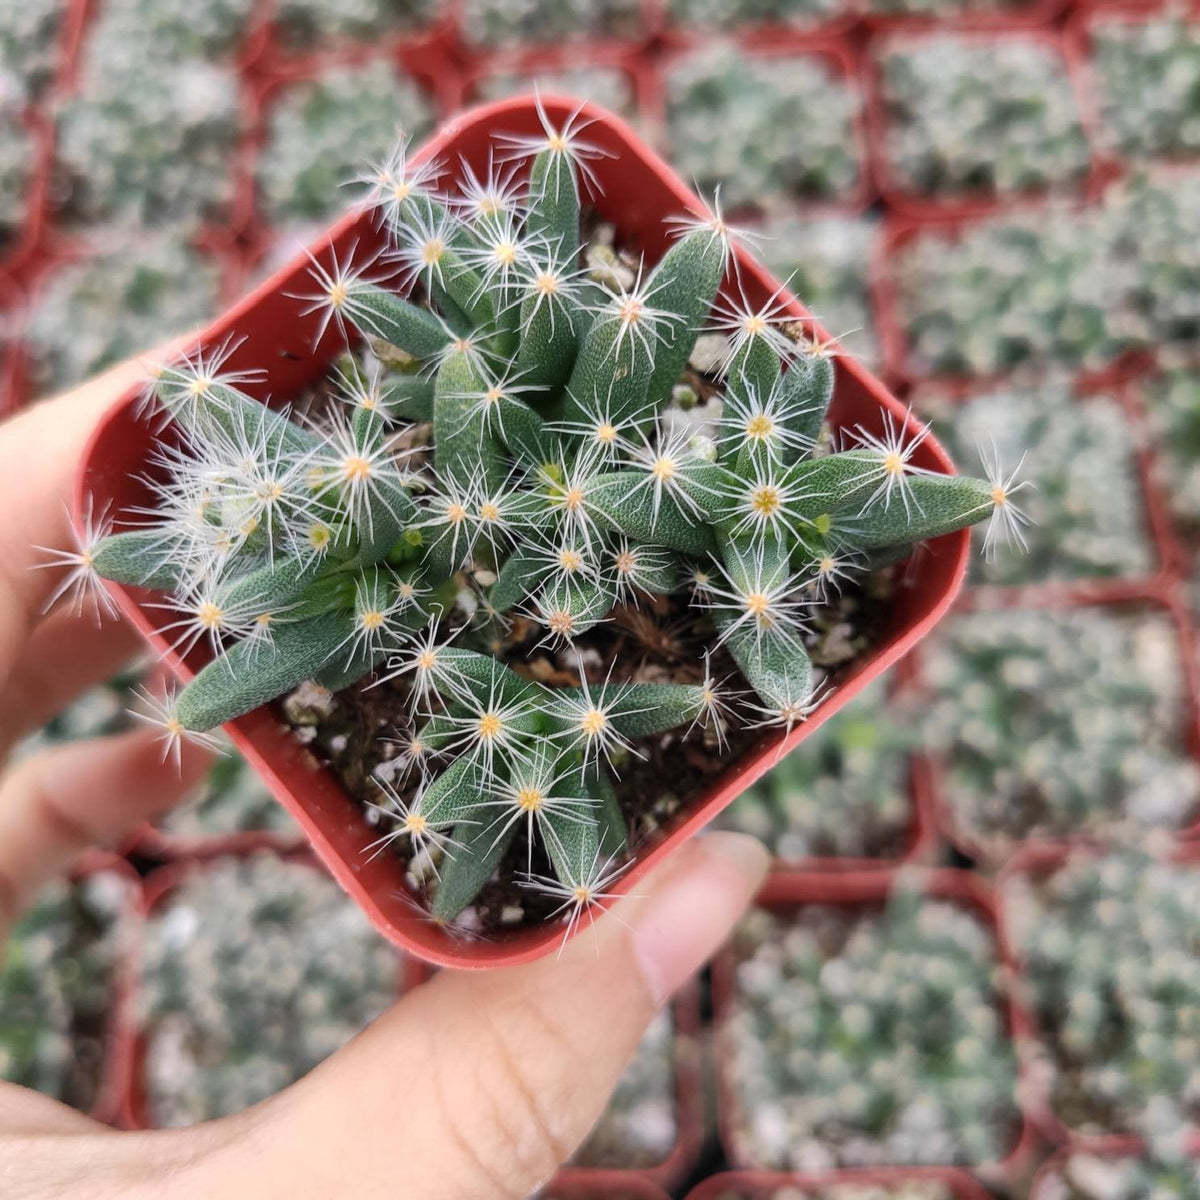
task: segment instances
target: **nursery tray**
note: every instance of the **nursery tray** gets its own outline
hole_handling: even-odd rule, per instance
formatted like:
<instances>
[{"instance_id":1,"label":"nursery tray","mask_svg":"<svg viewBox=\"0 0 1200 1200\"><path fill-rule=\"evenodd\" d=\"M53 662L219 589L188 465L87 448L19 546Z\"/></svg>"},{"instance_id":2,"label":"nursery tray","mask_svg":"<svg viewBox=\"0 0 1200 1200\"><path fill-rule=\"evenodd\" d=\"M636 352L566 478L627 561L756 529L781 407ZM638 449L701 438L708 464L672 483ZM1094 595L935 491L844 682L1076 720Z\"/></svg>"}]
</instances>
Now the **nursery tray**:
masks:
<instances>
[{"instance_id":1,"label":"nursery tray","mask_svg":"<svg viewBox=\"0 0 1200 1200\"><path fill-rule=\"evenodd\" d=\"M397 858L368 855L366 848L375 837L358 805L283 724L270 706L264 706L226 726L233 741L303 828L323 862L388 938L430 962L455 966L488 967L530 960L559 946L563 930L556 924L527 929L493 942L460 940L420 916ZM905 654L935 625L951 604L965 574L970 538L965 530L933 541L904 574L876 643L805 722L790 731L767 734L660 830L635 848L635 862L614 891L634 891L645 876L786 753ZM314 344L321 316L295 297L311 290L309 259L300 255L210 327L197 342L209 348L240 339L226 366L234 372L267 367L270 380L246 386L251 395L283 405L323 375L343 344L330 333ZM542 99L551 119L560 122L578 109L591 123L587 139L612 155L593 164L603 191L594 201L601 217L616 224L619 236L655 261L668 244L667 215L703 211L700 202L625 123L596 107L553 95ZM118 513L148 499L139 478L154 440L151 428L136 416L139 388L131 388L102 419L85 451L73 493L77 523L91 500ZM531 97L496 102L451 121L416 155L416 162L443 159L452 175L464 164L486 171L493 131L532 134L540 128ZM833 424L881 431L886 416L915 433L918 423L873 375L851 357L836 357L836 388L831 414ZM183 681L190 679L208 658L203 650L182 659L171 647L149 593L135 588L111 587L122 610ZM370 213L356 210L342 219L311 248L319 262L367 254L383 246L384 236ZM773 277L739 246L736 262L747 301L759 306L780 289ZM945 474L955 469L936 440L926 438L913 454L913 466ZM822 339L828 335L794 297L781 292L789 311Z\"/></svg>"},{"instance_id":2,"label":"nursery tray","mask_svg":"<svg viewBox=\"0 0 1200 1200\"><path fill-rule=\"evenodd\" d=\"M883 908L901 880L927 897L946 900L976 912L993 935L998 965L1006 974L1009 962L991 887L977 875L958 869L904 867L893 871L831 875L798 872L773 874L759 893L755 904L776 913L790 913L809 905L855 908ZM722 1051L726 1019L733 1009L737 961L731 945L724 948L712 965L713 1013L717 1050L715 1057L718 1132L730 1164L750 1177L771 1181L794 1179L797 1174L764 1169L756 1165L745 1151L738 1136L739 1096L732 1070L733 1055ZM1024 1066L1018 1053L1018 1080L1014 1100L1017 1116L1013 1146L1007 1157L997 1162L971 1166L975 1174L992 1182L1005 1183L1014 1179L1032 1160L1036 1138L1034 1127L1024 1110ZM999 985L997 1002L1012 1038L1018 1043L1026 1026L1024 1014L1014 1002L1011 989L1005 981ZM880 1168L894 1179L916 1173L962 1175L960 1168L942 1164L918 1164Z\"/></svg>"}]
</instances>

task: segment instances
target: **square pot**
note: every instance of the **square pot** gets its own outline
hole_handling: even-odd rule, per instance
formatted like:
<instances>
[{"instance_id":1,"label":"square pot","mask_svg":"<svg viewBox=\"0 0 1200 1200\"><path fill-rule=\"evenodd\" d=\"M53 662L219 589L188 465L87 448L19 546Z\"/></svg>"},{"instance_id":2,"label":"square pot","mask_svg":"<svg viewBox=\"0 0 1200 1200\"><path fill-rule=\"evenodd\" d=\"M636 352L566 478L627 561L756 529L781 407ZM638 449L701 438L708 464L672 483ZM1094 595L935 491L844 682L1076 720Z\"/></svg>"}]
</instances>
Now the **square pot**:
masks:
<instances>
[{"instance_id":1,"label":"square pot","mask_svg":"<svg viewBox=\"0 0 1200 1200\"><path fill-rule=\"evenodd\" d=\"M1015 1043L1017 1051L1017 1079L1012 1100L1013 1115L1010 1145L1002 1160L970 1164L971 1173L997 1187L1019 1178L1033 1159L1035 1129L1021 1108L1026 1087L1019 1052L1026 1021L1008 986L1011 969L991 887L980 876L960 869L907 866L888 872L851 872L833 875L796 871L772 875L755 900L757 906L785 919L811 906L837 908L855 914L882 914L899 888L910 888L924 899L947 902L976 918L992 939L997 975L994 1003L1007 1039ZM760 1183L765 1196L767 1185L802 1179L834 1179L862 1171L861 1179L868 1182L868 1175L879 1175L895 1182L906 1174L954 1180L962 1176L968 1167L938 1162L873 1166L869 1169L845 1167L809 1174L763 1167L741 1135L742 1105L736 1059L728 1023L736 1008L738 959L733 945L727 945L713 961L712 976L718 1134L730 1165L751 1183Z\"/></svg>"},{"instance_id":2,"label":"square pot","mask_svg":"<svg viewBox=\"0 0 1200 1200\"><path fill-rule=\"evenodd\" d=\"M523 930L495 942L465 941L419 916L397 860L385 855L371 859L365 849L375 837L358 805L283 724L268 705L227 725L232 740L304 829L319 857L388 938L429 962L447 966L490 967L530 960L559 947L563 930L556 924ZM909 651L947 611L962 583L969 551L968 531L933 540L909 567L874 648L837 682L838 686L805 722L790 731L767 733L699 795L692 796L676 818L635 849L635 861L614 890L635 891L640 880L811 731ZM342 343L329 334L313 346L321 314L301 315L308 305L294 296L311 290L309 259L300 255L201 334L197 344L212 347L228 339L243 339L227 362L233 372L265 367L270 378L246 387L250 395L282 406L323 375ZM587 139L612 155L593 164L603 191L594 204L600 215L653 263L668 245L667 215L703 211L700 201L624 123L596 106L583 105L580 115L591 122ZM118 513L147 499L139 480L153 441L151 428L136 417L137 389L131 389L104 417L88 445L76 479L74 501L77 522L90 497ZM532 97L522 97L485 106L451 121L416 155L415 164L441 158L453 174L464 163L485 172L494 131L531 135L541 129ZM833 425L881 430L885 415L914 432L917 425L884 385L851 358L835 358L837 379L831 417ZM182 659L155 628L162 623L145 590L111 587L122 610L183 681L191 678L208 658L201 650ZM369 254L383 245L384 234L368 211L348 213L311 251L320 262ZM760 306L776 291L778 283L739 246L735 259L747 301ZM955 469L941 446L927 437L913 454L912 465L946 474ZM547 96L542 101L551 121L562 121L580 106L571 98ZM817 337L827 336L801 304L785 292L781 296L797 319L810 323Z\"/></svg>"}]
</instances>

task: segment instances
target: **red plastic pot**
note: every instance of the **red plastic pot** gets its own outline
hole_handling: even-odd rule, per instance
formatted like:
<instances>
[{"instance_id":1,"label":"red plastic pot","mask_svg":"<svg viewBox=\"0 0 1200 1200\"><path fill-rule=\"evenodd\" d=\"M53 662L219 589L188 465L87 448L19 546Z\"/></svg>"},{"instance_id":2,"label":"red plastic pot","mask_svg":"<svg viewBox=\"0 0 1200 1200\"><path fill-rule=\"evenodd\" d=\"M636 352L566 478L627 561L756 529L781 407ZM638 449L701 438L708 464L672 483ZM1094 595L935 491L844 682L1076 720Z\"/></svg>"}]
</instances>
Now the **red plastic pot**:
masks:
<instances>
[{"instance_id":1,"label":"red plastic pot","mask_svg":"<svg viewBox=\"0 0 1200 1200\"><path fill-rule=\"evenodd\" d=\"M1171 623L1178 645L1177 659L1181 675L1180 741L1189 756L1200 760L1200 665L1197 661L1195 629L1181 582L1173 572L1165 571L1152 579L1082 583L1032 585L1022 588L973 587L964 592L956 607L956 612L983 611L995 609L1072 609L1084 607L1127 607L1139 613L1158 613ZM999 870L1022 857L1029 846L1038 847L1061 840L1034 835L1006 844L993 844L968 831L956 817L950 798L953 788L947 781L949 766L940 756L928 756L929 804L937 830L959 852L986 870ZM1185 840L1200 839L1200 806L1189 824L1163 834ZM917 679L922 680L922 660L920 651L912 659ZM1102 837L1093 834L1091 839L1099 844Z\"/></svg>"},{"instance_id":2,"label":"red plastic pot","mask_svg":"<svg viewBox=\"0 0 1200 1200\"><path fill-rule=\"evenodd\" d=\"M1171 6L1159 0L1115 0L1115 2L1084 4L1069 15L1064 31L1065 42L1075 78L1076 93L1092 124L1094 149L1097 155L1113 168L1121 171L1127 164L1119 148L1109 144L1105 138L1101 104L1103 89L1095 64L1093 33L1099 25L1140 25L1150 21L1178 16L1193 25L1200 24L1200 4ZM1198 155L1182 153L1156 157L1156 163L1195 167Z\"/></svg>"},{"instance_id":3,"label":"red plastic pot","mask_svg":"<svg viewBox=\"0 0 1200 1200\"><path fill-rule=\"evenodd\" d=\"M147 1046L146 1037L140 1026L137 1009L142 947L137 943L132 949L126 969L127 984L117 1016L112 1055L112 1075L118 1098L116 1113L120 1126L127 1129L148 1129L154 1127L149 1116L143 1082L144 1058ZM143 880L138 904L139 928L144 929L145 922L157 909L169 900L172 892L187 878L206 869L205 861L193 860L173 863L155 870ZM406 956L397 955L397 998L425 979L424 967ZM281 856L289 861L320 869L316 861L306 850ZM254 852L257 848L245 847L235 856L242 857Z\"/></svg>"},{"instance_id":4,"label":"red plastic pot","mask_svg":"<svg viewBox=\"0 0 1200 1200\"><path fill-rule=\"evenodd\" d=\"M994 934L998 963L1006 972L1009 967L992 890L982 878L970 872L946 868L921 869L909 867L893 871L837 875L821 875L799 872L772 875L759 893L755 904L777 913L789 913L807 905L829 905L859 908L883 908L902 877L909 886L918 885L922 895L947 900L974 911ZM718 1130L729 1161L734 1167L773 1179L788 1178L788 1172L763 1171L753 1160L738 1136L740 1105L736 1079L732 1075L734 1056L721 1048L727 1036L725 1024L734 1004L736 959L729 946L713 962L712 971ZM977 1176L999 1183L1011 1181L1027 1168L1034 1151L1035 1132L1025 1113L1019 1110L1017 1131L1012 1150L1002 1161L972 1167ZM1009 987L1002 985L998 1001L1011 1036L1019 1042L1025 1028L1025 1016L1014 1002ZM1026 1087L1023 1076L1018 1082L1015 1105L1020 1109ZM897 1177L913 1171L914 1167L895 1168ZM938 1170L957 1171L942 1164L929 1164Z\"/></svg>"},{"instance_id":5,"label":"red plastic pot","mask_svg":"<svg viewBox=\"0 0 1200 1200\"><path fill-rule=\"evenodd\" d=\"M1052 1056L1052 1043L1041 1029L1006 894L1008 888L1017 877L1035 881L1047 878L1076 854L1102 856L1106 848L1084 838L1053 842L1030 843L1008 863L998 877L995 890L998 934L1004 957L1014 973L1012 988L1018 1030L1031 1047L1042 1047ZM1115 1133L1091 1134L1074 1129L1061 1120L1054 1111L1050 1088L1044 1074L1030 1071L1023 1092L1029 1120L1051 1142L1103 1154L1115 1144L1136 1144L1137 1138ZM1179 842L1171 853L1170 861L1182 865L1200 865L1200 844ZM1192 1153L1200 1153L1199 1137Z\"/></svg>"},{"instance_id":6,"label":"red plastic pot","mask_svg":"<svg viewBox=\"0 0 1200 1200\"><path fill-rule=\"evenodd\" d=\"M464 943L417 916L398 861L388 856L369 857L364 850L373 837L359 808L266 705L226 727L234 742L304 829L321 859L388 938L432 963L486 968L530 960L559 946L563 931L556 925L525 930L499 941ZM639 881L789 750L905 654L933 627L950 605L963 579L970 540L965 531L933 541L898 590L877 644L811 716L788 735L768 734L667 825L637 848L636 860L615 891L636 890ZM331 335L312 346L320 314L301 315L306 305L293 297L311 290L308 260L300 256L214 324L199 339L206 346L244 337L228 363L229 370L269 367L270 381L249 387L252 394L282 405L322 374L341 346ZM594 121L587 136L613 155L594 164L604 191L595 206L653 261L668 243L664 215L701 209L697 199L623 122L595 107L585 105L582 115ZM138 480L153 442L149 427L135 418L136 388L104 416L85 452L75 484L76 519L91 497L120 511L147 498ZM484 171L494 129L533 134L540 127L532 100L520 98L487 106L451 122L419 152L421 162L440 156L455 170L460 159ZM879 429L886 414L901 424L910 420L903 406L861 365L845 356L836 358L837 384L831 419L840 427L860 423ZM122 610L184 681L205 661L202 652L182 661L155 628L162 622L145 591L113 588ZM331 246L344 264L356 247L364 256L380 246L383 236L367 212L347 215L312 252L327 262ZM742 249L736 251L742 284L751 303L762 304L778 289L774 279ZM946 452L930 437L919 446L913 465L941 472L954 471ZM545 96L544 103L552 119L561 120L577 108L576 100ZM789 309L823 338L826 334L798 302L788 296Z\"/></svg>"},{"instance_id":7,"label":"red plastic pot","mask_svg":"<svg viewBox=\"0 0 1200 1200\"><path fill-rule=\"evenodd\" d=\"M1081 100L1073 66L1074 45L1067 44L1058 32L998 21L985 27L942 26L930 27L873 40L870 52L864 59L862 76L867 130L872 168L882 199L898 213L916 219L947 217L973 219L1004 211L1010 204L1033 200L1080 198L1094 190L1099 173L1093 164L1079 179L1014 193L971 191L924 194L915 192L893 171L889 149L889 128L883 60L888 53L935 39L948 38L987 49L1003 41L1021 42L1040 47L1061 60L1063 72L1070 77L1075 104L1089 149L1092 164L1096 163L1096 136L1090 108Z\"/></svg>"},{"instance_id":8,"label":"red plastic pot","mask_svg":"<svg viewBox=\"0 0 1200 1200\"><path fill-rule=\"evenodd\" d=\"M728 1172L710 1177L689 1193L686 1200L721 1200L727 1194L750 1200L773 1200L784 1189L816 1194L828 1189L858 1185L865 1186L897 1187L910 1182L940 1183L955 1200L990 1200L990 1193L965 1172L950 1168L864 1168L860 1169L817 1173L791 1173L753 1170Z\"/></svg>"}]
</instances>

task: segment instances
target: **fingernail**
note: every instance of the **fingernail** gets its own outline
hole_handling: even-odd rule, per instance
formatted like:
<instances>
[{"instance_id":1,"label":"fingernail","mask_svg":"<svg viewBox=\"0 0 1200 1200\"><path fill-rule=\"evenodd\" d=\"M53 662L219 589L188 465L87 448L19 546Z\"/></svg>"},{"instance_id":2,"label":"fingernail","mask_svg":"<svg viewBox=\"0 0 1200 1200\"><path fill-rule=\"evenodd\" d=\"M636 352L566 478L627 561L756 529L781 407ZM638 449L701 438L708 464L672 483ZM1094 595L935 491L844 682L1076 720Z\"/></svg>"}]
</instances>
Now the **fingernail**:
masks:
<instances>
[{"instance_id":1,"label":"fingernail","mask_svg":"<svg viewBox=\"0 0 1200 1200\"><path fill-rule=\"evenodd\" d=\"M680 852L681 862L663 867L668 877L648 895L646 903L631 906L630 918L635 956L655 1004L661 1005L715 952L752 899L769 867L769 854L762 844L748 835L722 832L699 837Z\"/></svg>"}]
</instances>

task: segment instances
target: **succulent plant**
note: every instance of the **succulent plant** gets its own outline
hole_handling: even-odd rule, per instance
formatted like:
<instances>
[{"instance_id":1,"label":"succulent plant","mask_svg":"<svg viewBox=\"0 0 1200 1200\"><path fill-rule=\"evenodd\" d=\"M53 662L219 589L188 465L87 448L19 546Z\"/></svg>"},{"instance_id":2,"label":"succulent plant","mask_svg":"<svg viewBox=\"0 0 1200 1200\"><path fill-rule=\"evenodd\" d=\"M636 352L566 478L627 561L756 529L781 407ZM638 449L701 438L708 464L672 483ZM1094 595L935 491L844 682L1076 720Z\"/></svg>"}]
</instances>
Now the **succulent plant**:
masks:
<instances>
[{"instance_id":1,"label":"succulent plant","mask_svg":"<svg viewBox=\"0 0 1200 1200\"><path fill-rule=\"evenodd\" d=\"M571 1161L576 1166L633 1169L657 1166L668 1158L679 1137L675 1066L675 1028L669 1010L662 1010L652 1020L636 1052L623 1073L604 1113Z\"/></svg>"},{"instance_id":2,"label":"succulent plant","mask_svg":"<svg viewBox=\"0 0 1200 1200\"><path fill-rule=\"evenodd\" d=\"M494 100L528 92L532 86L545 93L585 96L593 103L628 117L634 114L636 107L633 80L627 72L617 67L598 64L578 63L567 68L530 71L522 68L505 68L483 77L476 86L481 100Z\"/></svg>"},{"instance_id":3,"label":"succulent plant","mask_svg":"<svg viewBox=\"0 0 1200 1200\"><path fill-rule=\"evenodd\" d=\"M102 21L84 45L80 77L73 92L59 107L56 152L59 198L66 219L74 223L193 228L226 216L233 197L233 152L242 127L238 77L233 63L181 56L158 45L150 34L135 35L141 24L136 18L105 27Z\"/></svg>"},{"instance_id":4,"label":"succulent plant","mask_svg":"<svg viewBox=\"0 0 1200 1200\"><path fill-rule=\"evenodd\" d=\"M809 217L783 210L769 215L754 230L762 237L761 256L768 268L796 294L802 297L824 327L854 356L867 364L877 364L880 356L874 328L869 283L871 264L878 231L878 220L868 216Z\"/></svg>"},{"instance_id":5,"label":"succulent plant","mask_svg":"<svg viewBox=\"0 0 1200 1200\"><path fill-rule=\"evenodd\" d=\"M626 284L610 267L578 269L581 192L594 154L575 117L556 129L543 114L544 135L501 141L532 162L527 188L515 183L508 168L480 180L469 172L460 197L435 194L432 168L410 166L403 145L379 168L374 197L414 300L383 287L369 262L316 261L308 312L321 312L321 337L359 330L398 369L373 378L344 358L322 412L312 406L303 425L240 391L248 376L224 370L221 348L202 349L157 371L147 405L173 419L180 438L155 452L152 509L132 528L111 534L111 521L94 522L75 558L81 589L105 578L166 591L164 627L181 653L204 642L215 657L159 715L171 748L314 680L336 692L378 669L414 717L404 753L405 780L380 781L376 807L389 825L377 848L397 841L440 871L432 914L448 921L476 895L519 834L545 850L554 873L528 882L561 902L570 928L619 869L627 832L606 768L639 753L635 741L686 725L722 744L735 713L709 654L728 655L758 696L748 707L756 724L790 728L812 711L815 679L802 639L814 604L872 565L906 556L912 544L991 517L994 543L1018 521L1013 478L943 476L911 462L927 432L894 422L847 431L836 454L820 435L836 377L828 347L812 345L773 299L762 309L718 293L734 236L719 214L672 217L678 237L658 263ZM609 617L673 595L682 621L705 624L710 651L687 683L634 677L635 662L587 676L588 636ZM677 384L715 302L725 399L708 437L687 424L697 393ZM517 628L573 652L578 686L551 686L515 671L505 657L528 658ZM474 626L457 647L448 643L459 614Z\"/></svg>"},{"instance_id":6,"label":"succulent plant","mask_svg":"<svg viewBox=\"0 0 1200 1200\"><path fill-rule=\"evenodd\" d=\"M851 7L845 0L669 0L668 10L673 20L683 27L690 28L735 30L757 25L783 25L801 28L824 23L848 13Z\"/></svg>"},{"instance_id":7,"label":"succulent plant","mask_svg":"<svg viewBox=\"0 0 1200 1200\"><path fill-rule=\"evenodd\" d=\"M229 58L235 55L250 30L259 0L207 0L202 4L181 0L107 0L88 29L93 58L117 52L118 46L137 46L174 61Z\"/></svg>"},{"instance_id":8,"label":"succulent plant","mask_svg":"<svg viewBox=\"0 0 1200 1200\"><path fill-rule=\"evenodd\" d=\"M934 422L944 443L961 466L973 470L996 453L1015 463L1028 446L1026 465L1037 485L1025 505L1031 524L1023 531L1028 553L974 563L973 576L980 584L1015 585L1070 579L1148 575L1156 564L1135 455L1136 439L1118 401L1105 395L1076 399L1064 378L1047 378L1034 392L1017 387L986 390L966 400L918 389L912 398L916 410Z\"/></svg>"},{"instance_id":9,"label":"succulent plant","mask_svg":"<svg viewBox=\"0 0 1200 1200\"><path fill-rule=\"evenodd\" d=\"M32 1088L83 1110L90 1110L99 1098L108 1015L116 997L117 973L127 949L127 927L121 919L135 899L124 877L104 870L74 883L56 883L47 890L31 911L19 922L0 957L0 1078Z\"/></svg>"},{"instance_id":10,"label":"succulent plant","mask_svg":"<svg viewBox=\"0 0 1200 1200\"><path fill-rule=\"evenodd\" d=\"M1140 394L1155 436L1154 470L1161 489L1185 535L1193 541L1200 532L1200 371L1179 366L1141 383Z\"/></svg>"},{"instance_id":11,"label":"succulent plant","mask_svg":"<svg viewBox=\"0 0 1200 1200\"><path fill-rule=\"evenodd\" d=\"M383 159L394 142L398 124L422 135L433 125L431 100L417 83L406 76L388 59L377 59L365 64L333 66L310 78L287 87L275 96L268 113L265 140L256 164L256 180L260 213L273 226L317 221L341 210L346 205L341 186L355 174L365 158Z\"/></svg>"},{"instance_id":12,"label":"succulent plant","mask_svg":"<svg viewBox=\"0 0 1200 1200\"><path fill-rule=\"evenodd\" d=\"M1135 21L1098 19L1088 26L1099 109L1098 134L1107 148L1127 156L1180 155L1196 153L1200 146L1200 25L1184 16L1172 15L1146 15Z\"/></svg>"},{"instance_id":13,"label":"succulent plant","mask_svg":"<svg viewBox=\"0 0 1200 1200\"><path fill-rule=\"evenodd\" d=\"M1157 614L1119 615L1099 607L1057 611L1019 610L973 612L947 621L922 660L934 696L926 721L930 746L946 758L945 800L957 825L992 856L1001 857L1026 837L1077 835L1120 838L1140 829L1180 827L1193 819L1200 790L1200 770L1182 747L1183 689L1177 641L1169 620Z\"/></svg>"},{"instance_id":14,"label":"succulent plant","mask_svg":"<svg viewBox=\"0 0 1200 1200\"><path fill-rule=\"evenodd\" d=\"M1169 1154L1200 1116L1200 959L1196 943L1200 920L1200 872L1130 848L1103 856L1078 850L1045 878L1014 875L1004 889L1003 904L1022 958L1025 986L1045 1042L1052 1111L1064 1124L1082 1133L1137 1133Z\"/></svg>"},{"instance_id":15,"label":"succulent plant","mask_svg":"<svg viewBox=\"0 0 1200 1200\"><path fill-rule=\"evenodd\" d=\"M1145 343L1145 322L1134 307L1131 292L1140 274L1135 263L1114 260L1105 250L1115 223L1104 209L1083 209L1056 204L1030 211L1010 213L964 227L958 235L930 228L899 248L889 267L896 286L898 314L908 346L909 368L914 375L985 376L1012 372L1022 367L1107 368L1123 350Z\"/></svg>"},{"instance_id":16,"label":"succulent plant","mask_svg":"<svg viewBox=\"0 0 1200 1200\"><path fill-rule=\"evenodd\" d=\"M18 110L22 105L38 100L47 85L53 79L61 64L60 33L70 0L23 0L19 3L5 4L0 10L0 110Z\"/></svg>"},{"instance_id":17,"label":"succulent plant","mask_svg":"<svg viewBox=\"0 0 1200 1200\"><path fill-rule=\"evenodd\" d=\"M1077 1150L1046 1175L1039 1185L1034 1200L1200 1200L1200 1164L1193 1160L1124 1157L1112 1158Z\"/></svg>"},{"instance_id":18,"label":"succulent plant","mask_svg":"<svg viewBox=\"0 0 1200 1200\"><path fill-rule=\"evenodd\" d=\"M13 241L21 232L29 216L30 208L30 190L36 165L37 143L27 126L18 118L0 110L0 248Z\"/></svg>"},{"instance_id":19,"label":"succulent plant","mask_svg":"<svg viewBox=\"0 0 1200 1200\"><path fill-rule=\"evenodd\" d=\"M545 43L588 38L636 39L644 33L641 0L462 0L459 14L464 37L472 44L501 48L523 43Z\"/></svg>"},{"instance_id":20,"label":"succulent plant","mask_svg":"<svg viewBox=\"0 0 1200 1200\"><path fill-rule=\"evenodd\" d=\"M720 186L722 199L730 206L777 206L788 199L825 200L843 198L858 186L862 171L856 146L857 93L826 57L812 53L770 57L750 56L732 43L716 42L675 62L666 74L666 139L679 172L709 192Z\"/></svg>"},{"instance_id":21,"label":"succulent plant","mask_svg":"<svg viewBox=\"0 0 1200 1200\"><path fill-rule=\"evenodd\" d=\"M33 305L26 334L34 383L43 393L59 390L84 380L106 366L143 351L168 336L206 321L216 309L220 282L218 267L170 232L135 234L113 230L95 239L104 251L60 266L45 283Z\"/></svg>"},{"instance_id":22,"label":"succulent plant","mask_svg":"<svg viewBox=\"0 0 1200 1200\"><path fill-rule=\"evenodd\" d=\"M224 858L194 868L148 916L140 971L139 1018L145 1043L142 1077L148 1117L153 1127L182 1126L242 1110L287 1086L343 1045L396 999L399 984L398 957L333 881L310 865L262 853L244 859Z\"/></svg>"},{"instance_id":23,"label":"succulent plant","mask_svg":"<svg viewBox=\"0 0 1200 1200\"><path fill-rule=\"evenodd\" d=\"M996 980L998 971L992 934L970 911L952 902L925 897L902 883L883 912L859 906L805 905L789 916L756 909L735 934L736 971L734 995L725 1031L729 1075L736 1092L739 1147L749 1166L802 1170L886 1164L981 1164L1002 1159L1012 1146L1019 1118L1015 1104L1016 1058L1008 1038Z\"/></svg>"},{"instance_id":24,"label":"succulent plant","mask_svg":"<svg viewBox=\"0 0 1200 1200\"><path fill-rule=\"evenodd\" d=\"M1001 195L1077 183L1089 169L1090 152L1062 55L1042 40L1015 36L983 39L969 35L939 34L889 42L879 56L880 94L884 124L884 151L891 174L903 190L919 195L940 197L973 194Z\"/></svg>"},{"instance_id":25,"label":"succulent plant","mask_svg":"<svg viewBox=\"0 0 1200 1200\"><path fill-rule=\"evenodd\" d=\"M367 40L396 32L409 32L426 25L433 19L437 10L435 0L275 0L273 17L285 43L297 47L319 47L333 39Z\"/></svg>"},{"instance_id":26,"label":"succulent plant","mask_svg":"<svg viewBox=\"0 0 1200 1200\"><path fill-rule=\"evenodd\" d=\"M1111 223L1109 250L1114 278L1124 269L1130 273L1129 305L1142 322L1142 343L1158 346L1163 354L1193 354L1200 343L1200 309L1195 300L1200 291L1200 169L1141 174L1126 179L1106 193L1104 207Z\"/></svg>"},{"instance_id":27,"label":"succulent plant","mask_svg":"<svg viewBox=\"0 0 1200 1200\"><path fill-rule=\"evenodd\" d=\"M747 832L763 840L778 858L795 861L813 857L895 857L902 849L915 817L909 793L909 753L915 739L902 707L887 702L882 683L877 683L852 704L833 716L766 776L736 800L718 819L717 826Z\"/></svg>"},{"instance_id":28,"label":"succulent plant","mask_svg":"<svg viewBox=\"0 0 1200 1200\"><path fill-rule=\"evenodd\" d=\"M1039 0L864 0L865 10L872 15L953 18L958 16L991 15L1030 9L1038 4Z\"/></svg>"}]
</instances>

